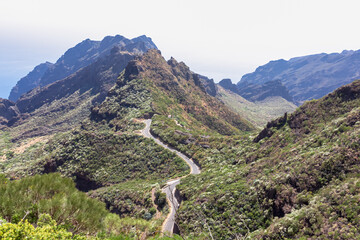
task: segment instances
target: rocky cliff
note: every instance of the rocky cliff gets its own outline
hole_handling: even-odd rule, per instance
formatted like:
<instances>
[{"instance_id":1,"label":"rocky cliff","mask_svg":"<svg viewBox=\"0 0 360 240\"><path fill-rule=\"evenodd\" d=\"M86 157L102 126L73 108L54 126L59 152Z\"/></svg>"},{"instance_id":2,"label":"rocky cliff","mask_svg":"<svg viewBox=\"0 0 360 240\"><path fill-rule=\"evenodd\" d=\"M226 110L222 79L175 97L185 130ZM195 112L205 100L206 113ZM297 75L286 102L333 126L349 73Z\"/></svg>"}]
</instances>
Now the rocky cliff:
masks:
<instances>
[{"instance_id":1,"label":"rocky cliff","mask_svg":"<svg viewBox=\"0 0 360 240\"><path fill-rule=\"evenodd\" d=\"M246 82L252 84L263 84L270 81L279 80L288 89L290 94L298 104L300 104L307 100L316 99L320 98L331 92L337 88L360 78L360 50L356 51L344 51L341 53L325 54L325 53L301 57L293 58L288 61L282 59L276 61L272 61L264 65L257 68L255 72L244 75L238 85L239 86Z\"/></svg>"},{"instance_id":2,"label":"rocky cliff","mask_svg":"<svg viewBox=\"0 0 360 240\"><path fill-rule=\"evenodd\" d=\"M25 77L19 81L10 93L9 99L15 102L23 94L37 87L43 87L49 84L67 77L74 73L80 69L89 65L101 57L108 55L113 47L117 46L122 51L127 51L136 54L141 54L152 48L157 49L156 45L152 41L152 40L144 35L133 39L128 39L119 35L114 36L107 36L101 41L95 41L87 39L66 51L63 56L60 57L55 64L45 63L47 64L41 64Z\"/></svg>"}]
</instances>

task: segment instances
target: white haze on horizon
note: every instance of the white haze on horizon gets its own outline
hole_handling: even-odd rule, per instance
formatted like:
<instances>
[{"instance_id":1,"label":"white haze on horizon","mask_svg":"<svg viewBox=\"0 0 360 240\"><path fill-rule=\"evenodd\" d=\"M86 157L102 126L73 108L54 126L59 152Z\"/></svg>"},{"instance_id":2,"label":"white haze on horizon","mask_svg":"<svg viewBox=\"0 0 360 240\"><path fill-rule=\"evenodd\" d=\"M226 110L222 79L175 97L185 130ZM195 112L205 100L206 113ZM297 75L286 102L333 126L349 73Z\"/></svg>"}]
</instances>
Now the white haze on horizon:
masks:
<instances>
[{"instance_id":1,"label":"white haze on horizon","mask_svg":"<svg viewBox=\"0 0 360 240\"><path fill-rule=\"evenodd\" d=\"M101 1L88 0L64 1L46 0L0 0L0 97L7 98L12 86L38 64L47 61L54 62L69 48L87 38L100 40L107 35L119 34L131 39L144 34L152 38L167 60L172 56L179 61L183 61L194 71L219 81L223 78L231 78L236 84L243 74L254 71L256 67L265 64L271 60L283 59L324 52L329 53L360 49L360 33L357 29L360 0L315 0L226 0L220 1L206 0L141 0L127 1L105 0Z\"/></svg>"}]
</instances>

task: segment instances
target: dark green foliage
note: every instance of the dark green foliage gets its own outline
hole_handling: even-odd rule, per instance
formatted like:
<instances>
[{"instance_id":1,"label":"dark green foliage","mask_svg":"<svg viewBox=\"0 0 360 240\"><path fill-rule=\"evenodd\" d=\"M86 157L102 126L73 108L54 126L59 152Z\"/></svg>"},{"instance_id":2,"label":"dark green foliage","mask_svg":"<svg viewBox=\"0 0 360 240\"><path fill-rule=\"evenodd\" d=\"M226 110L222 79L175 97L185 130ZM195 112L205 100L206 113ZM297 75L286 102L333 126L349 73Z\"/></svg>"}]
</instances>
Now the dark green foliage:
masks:
<instances>
[{"instance_id":1,"label":"dark green foliage","mask_svg":"<svg viewBox=\"0 0 360 240\"><path fill-rule=\"evenodd\" d=\"M67 178L63 178L58 174L46 174L26 178L19 180L0 184L0 216L11 222L18 222L25 217L30 223L36 223L42 213L48 213L58 224L63 226L76 232L86 232L93 233L99 230L103 227L102 220L107 213L105 205L97 200L91 199L84 194L76 189L73 181Z\"/></svg>"},{"instance_id":2,"label":"dark green foliage","mask_svg":"<svg viewBox=\"0 0 360 240\"><path fill-rule=\"evenodd\" d=\"M9 181L4 174L0 174L0 185L3 184L5 184Z\"/></svg>"},{"instance_id":3,"label":"dark green foliage","mask_svg":"<svg viewBox=\"0 0 360 240\"><path fill-rule=\"evenodd\" d=\"M151 102L152 100L148 85L148 82L142 79L135 79L129 80L124 78L123 73L119 78L115 86L110 90L106 99L101 105L92 108L91 118L97 122L105 122L112 128L123 131L131 129L134 124L131 120L133 118L140 118L152 115L153 111L151 107ZM136 127L134 129L142 129L141 125Z\"/></svg>"},{"instance_id":4,"label":"dark green foliage","mask_svg":"<svg viewBox=\"0 0 360 240\"><path fill-rule=\"evenodd\" d=\"M261 202L258 201L258 195L242 180L242 176L232 172L230 168L223 167L208 171L204 174L186 179L179 188L180 191L187 200L182 203L179 214L179 220L181 228L185 234L190 236L191 238L202 232L208 233L208 225L215 239L232 239L237 237L244 236L249 232L257 229L266 226L266 221L269 217L270 212L264 212L261 208ZM193 189L189 189L192 181L201 185ZM215 172L227 175L228 177L218 176Z\"/></svg>"},{"instance_id":5,"label":"dark green foliage","mask_svg":"<svg viewBox=\"0 0 360 240\"><path fill-rule=\"evenodd\" d=\"M73 178L76 183L78 188L85 191L126 181L133 179L153 180L158 179L165 179L180 175L187 171L188 167L183 161L174 154L158 145L151 140L138 135L120 134L116 134L110 131L99 131L78 129L71 132L58 135L50 140L44 148L43 147L30 149L26 152L16 157L11 164L7 162L9 170L8 175L22 176L30 174L56 172L60 172L64 175Z\"/></svg>"},{"instance_id":6,"label":"dark green foliage","mask_svg":"<svg viewBox=\"0 0 360 240\"><path fill-rule=\"evenodd\" d=\"M116 184L109 187L105 187L94 190L89 192L89 196L96 198L106 203L107 207L111 212L115 213L121 217L129 217L142 218L145 213L150 212L153 206L151 198L151 190L155 182L147 182L139 180L134 181L129 181L122 183Z\"/></svg>"},{"instance_id":7,"label":"dark green foliage","mask_svg":"<svg viewBox=\"0 0 360 240\"><path fill-rule=\"evenodd\" d=\"M157 206L159 210L162 210L166 204L167 203L166 200L166 194L161 191L156 191L155 194L155 198L154 202Z\"/></svg>"},{"instance_id":8,"label":"dark green foliage","mask_svg":"<svg viewBox=\"0 0 360 240\"><path fill-rule=\"evenodd\" d=\"M279 120L282 124L268 127L273 133L255 145L245 141L241 144L233 140L222 144L215 144L213 136L208 140L209 149L204 149L202 154L193 154L199 157L203 167L202 174L184 179L178 188L186 201L183 201L179 213L180 226L187 236L194 236L208 232L208 225L213 235L219 238L226 237L230 239L248 236L251 239L310 239L358 239L360 235L357 219L359 214L357 207L357 188L360 171L359 164L360 154L359 149L360 135L359 98L352 96L358 96L360 81L356 81L350 86L345 87L320 100L307 103L292 115ZM220 162L220 166L210 165L209 162ZM348 97L343 92L352 92ZM225 190L233 187L229 192Z\"/></svg>"},{"instance_id":9,"label":"dark green foliage","mask_svg":"<svg viewBox=\"0 0 360 240\"><path fill-rule=\"evenodd\" d=\"M282 239L286 238L297 239L301 237L305 239L360 239L359 226L359 219L360 209L358 204L358 200L360 192L360 187L359 180L355 178L350 178L342 183L335 181L325 188L310 202L298 210L294 211L283 218L274 220L270 227L265 230L252 234L251 238L262 239Z\"/></svg>"},{"instance_id":10,"label":"dark green foliage","mask_svg":"<svg viewBox=\"0 0 360 240\"><path fill-rule=\"evenodd\" d=\"M162 179L177 175L188 169L188 166L174 154L158 145L151 140L137 135L118 135L106 132L96 133L92 131L79 131L68 135L59 139L55 142L48 144L57 148L51 152L52 158L46 163L44 171L59 171L68 176L74 176L76 181L80 187L82 179L94 182L94 187L89 186L89 190L98 187L126 181L132 179ZM49 166L49 170L45 168ZM84 186L85 191L87 186Z\"/></svg>"}]
</instances>

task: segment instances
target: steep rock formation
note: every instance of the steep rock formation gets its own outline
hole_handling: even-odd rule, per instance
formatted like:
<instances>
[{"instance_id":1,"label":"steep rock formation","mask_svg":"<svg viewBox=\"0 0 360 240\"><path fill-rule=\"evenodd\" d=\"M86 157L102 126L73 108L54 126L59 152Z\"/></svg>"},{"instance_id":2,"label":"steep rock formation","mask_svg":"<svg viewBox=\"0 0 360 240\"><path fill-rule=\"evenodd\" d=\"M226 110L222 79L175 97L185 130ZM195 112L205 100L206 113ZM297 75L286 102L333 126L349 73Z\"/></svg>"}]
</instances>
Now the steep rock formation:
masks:
<instances>
[{"instance_id":1,"label":"steep rock formation","mask_svg":"<svg viewBox=\"0 0 360 240\"><path fill-rule=\"evenodd\" d=\"M232 79L224 79L219 82L219 84L220 86L227 90L229 90L234 93L236 93L240 95L239 93L239 89L238 89L237 85L233 84L231 80Z\"/></svg>"},{"instance_id":2,"label":"steep rock formation","mask_svg":"<svg viewBox=\"0 0 360 240\"><path fill-rule=\"evenodd\" d=\"M1 99L0 97L0 126L2 125L6 125L10 120L18 116L19 114L19 112L14 102L11 101L6 99Z\"/></svg>"},{"instance_id":3,"label":"steep rock formation","mask_svg":"<svg viewBox=\"0 0 360 240\"><path fill-rule=\"evenodd\" d=\"M37 66L26 76L18 81L15 87L13 87L11 91L9 96L9 100L16 102L18 98L19 99L21 95L33 89L37 86L39 85L41 79L44 74L53 64L48 62L41 64Z\"/></svg>"},{"instance_id":4,"label":"steep rock formation","mask_svg":"<svg viewBox=\"0 0 360 240\"><path fill-rule=\"evenodd\" d=\"M95 41L87 39L66 51L64 55L59 58L55 64L50 64L48 63L39 65L27 76L23 79L20 80L10 93L9 99L16 102L21 95L37 87L43 87L49 84L67 77L74 73L80 69L94 63L96 60L109 54L112 48L116 46L122 51L128 51L137 54L141 54L152 48L157 49L156 45L152 41L150 37L142 36L132 39L128 39L119 35L114 36L107 36L101 41Z\"/></svg>"},{"instance_id":5,"label":"steep rock formation","mask_svg":"<svg viewBox=\"0 0 360 240\"><path fill-rule=\"evenodd\" d=\"M272 97L279 96L285 99L290 102L294 101L286 87L278 80L273 80L275 81L270 81L263 84L255 84L247 83L249 82L244 83L238 87L238 94L245 98L246 99L253 102L257 101L261 101L269 97ZM237 85L233 85L234 87Z\"/></svg>"},{"instance_id":6,"label":"steep rock formation","mask_svg":"<svg viewBox=\"0 0 360 240\"><path fill-rule=\"evenodd\" d=\"M324 54L326 53L293 58L288 61L282 59L276 61L272 61L264 65L257 68L255 72L244 75L238 85L239 87L243 82L247 82L250 84L258 84L260 85L270 81L277 80L281 81L284 86L288 89L290 94L296 102L300 104L307 100L316 99L320 98L331 92L337 88L360 78L360 73L359 69L360 63L360 50L356 51L344 51L340 53Z\"/></svg>"},{"instance_id":7,"label":"steep rock formation","mask_svg":"<svg viewBox=\"0 0 360 240\"><path fill-rule=\"evenodd\" d=\"M134 58L134 54L127 52L119 51L119 48L115 47L109 56L99 59L94 63L84 68L64 79L57 81L42 88L38 87L29 92L24 95L17 101L16 106L21 113L21 118L11 122L11 125L17 129L18 137L26 137L51 134L51 133L68 130L77 125L83 120L87 118L90 113L90 109L93 105L100 104L105 98L109 90L115 83L118 77L130 60Z\"/></svg>"}]
</instances>

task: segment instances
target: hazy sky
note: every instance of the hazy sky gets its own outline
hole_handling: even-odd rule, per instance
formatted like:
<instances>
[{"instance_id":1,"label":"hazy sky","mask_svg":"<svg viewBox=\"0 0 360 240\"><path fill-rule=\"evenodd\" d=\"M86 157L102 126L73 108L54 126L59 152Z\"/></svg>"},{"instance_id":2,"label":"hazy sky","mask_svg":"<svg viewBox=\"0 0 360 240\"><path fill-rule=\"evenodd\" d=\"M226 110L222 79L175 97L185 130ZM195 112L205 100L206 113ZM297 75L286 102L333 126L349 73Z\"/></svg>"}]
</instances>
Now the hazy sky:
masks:
<instances>
[{"instance_id":1,"label":"hazy sky","mask_svg":"<svg viewBox=\"0 0 360 240\"><path fill-rule=\"evenodd\" d=\"M0 0L0 97L7 97L12 86L38 64L47 61L54 62L69 48L87 38L100 41L104 36L120 34L130 39L144 34L151 37L167 59L171 56L186 63L194 71L219 81L223 78L230 78L237 83L243 74L254 71L256 67L272 60L325 52L340 52L345 49L360 50L359 12L360 0L223 0L219 1L209 0L104 0L100 1L86 0Z\"/></svg>"}]
</instances>

